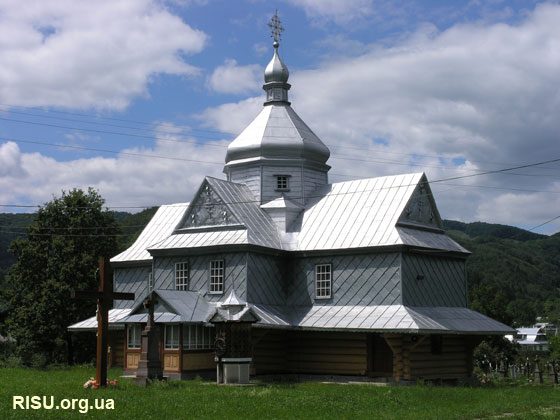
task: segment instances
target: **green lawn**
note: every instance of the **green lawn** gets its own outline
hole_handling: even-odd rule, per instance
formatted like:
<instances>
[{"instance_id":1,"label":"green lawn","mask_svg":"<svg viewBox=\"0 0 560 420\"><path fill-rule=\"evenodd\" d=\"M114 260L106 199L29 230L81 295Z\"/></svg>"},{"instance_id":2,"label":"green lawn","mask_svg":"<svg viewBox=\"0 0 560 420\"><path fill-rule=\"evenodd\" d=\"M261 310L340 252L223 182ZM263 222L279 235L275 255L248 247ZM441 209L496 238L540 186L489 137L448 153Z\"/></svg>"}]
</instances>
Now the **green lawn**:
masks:
<instances>
[{"instance_id":1,"label":"green lawn","mask_svg":"<svg viewBox=\"0 0 560 420\"><path fill-rule=\"evenodd\" d=\"M269 384L251 387L227 387L196 381L175 382L143 388L136 387L126 380L121 380L117 389L83 389L83 383L95 373L92 367L75 367L77 368L42 371L27 369L0 369L0 419L17 418L81 418L101 417L131 419L173 419L177 418L198 419L360 419L482 419L505 414L507 419L560 419L560 387L531 385L501 386L482 388L415 386L411 387L306 383L296 384ZM12 409L13 396L53 396L55 405L66 399L76 399L76 410ZM114 410L88 409L87 413L79 413L79 399L87 399L90 406L101 399L114 400ZM121 370L113 370L109 374L110 380L121 375Z\"/></svg>"}]
</instances>

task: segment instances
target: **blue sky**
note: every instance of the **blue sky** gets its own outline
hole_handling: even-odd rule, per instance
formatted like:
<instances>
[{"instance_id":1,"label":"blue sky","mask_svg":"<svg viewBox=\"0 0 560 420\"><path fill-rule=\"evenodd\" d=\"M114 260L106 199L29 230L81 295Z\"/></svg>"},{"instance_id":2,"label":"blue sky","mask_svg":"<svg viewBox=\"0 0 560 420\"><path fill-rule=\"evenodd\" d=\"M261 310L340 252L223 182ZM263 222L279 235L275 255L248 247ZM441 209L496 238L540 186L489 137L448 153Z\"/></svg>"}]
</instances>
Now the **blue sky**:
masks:
<instances>
[{"instance_id":1,"label":"blue sky","mask_svg":"<svg viewBox=\"0 0 560 420\"><path fill-rule=\"evenodd\" d=\"M110 207L138 207L189 201L205 174L220 177L227 145L258 112L263 103L262 74L272 54L272 40L267 25L276 8L285 29L279 52L290 70L292 106L331 149L330 181L337 182L360 178L423 171L429 176L442 217L470 222L479 220L531 228L560 215L560 163L556 162L503 173L441 181L447 179L560 158L558 135L560 131L560 5L556 2L522 1L458 1L294 0L265 1L175 0L96 1L62 0L27 1L3 0L0 5L0 203L4 212L30 211L7 204L42 204L64 189L97 187ZM560 231L559 218L535 230L549 234Z\"/></svg>"}]
</instances>

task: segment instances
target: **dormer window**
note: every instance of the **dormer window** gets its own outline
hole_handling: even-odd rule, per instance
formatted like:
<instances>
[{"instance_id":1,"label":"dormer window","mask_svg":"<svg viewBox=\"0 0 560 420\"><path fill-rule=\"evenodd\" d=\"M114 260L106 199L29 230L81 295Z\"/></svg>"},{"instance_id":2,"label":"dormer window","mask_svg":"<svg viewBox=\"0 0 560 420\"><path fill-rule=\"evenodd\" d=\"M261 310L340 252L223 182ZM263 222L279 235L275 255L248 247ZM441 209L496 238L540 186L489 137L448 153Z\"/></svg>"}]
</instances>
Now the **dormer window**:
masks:
<instances>
[{"instance_id":1,"label":"dormer window","mask_svg":"<svg viewBox=\"0 0 560 420\"><path fill-rule=\"evenodd\" d=\"M276 179L276 190L279 191L289 191L289 175L275 175Z\"/></svg>"}]
</instances>

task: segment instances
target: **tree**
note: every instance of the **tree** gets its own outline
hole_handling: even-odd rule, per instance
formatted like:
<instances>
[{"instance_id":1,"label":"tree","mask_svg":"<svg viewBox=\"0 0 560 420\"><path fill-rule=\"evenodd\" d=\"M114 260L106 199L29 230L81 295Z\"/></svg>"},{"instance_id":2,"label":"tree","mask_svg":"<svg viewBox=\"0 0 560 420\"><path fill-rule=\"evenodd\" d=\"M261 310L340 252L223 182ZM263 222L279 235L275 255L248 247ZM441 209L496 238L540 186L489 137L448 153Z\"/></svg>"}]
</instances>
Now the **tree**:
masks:
<instances>
[{"instance_id":1,"label":"tree","mask_svg":"<svg viewBox=\"0 0 560 420\"><path fill-rule=\"evenodd\" d=\"M66 330L69 325L95 314L95 302L71 300L70 293L71 288L78 290L94 289L97 285L95 275L99 257L116 255L118 226L112 214L103 210L104 200L95 189L90 188L87 193L77 189L67 192L40 207L33 224L28 229L26 238L14 240L9 249L17 258L17 263L10 268L6 279L7 289L5 298L7 315L6 324L9 333L17 342L17 353L27 365L39 360L45 363L67 362L71 364L74 360L73 345L80 338Z\"/></svg>"}]
</instances>

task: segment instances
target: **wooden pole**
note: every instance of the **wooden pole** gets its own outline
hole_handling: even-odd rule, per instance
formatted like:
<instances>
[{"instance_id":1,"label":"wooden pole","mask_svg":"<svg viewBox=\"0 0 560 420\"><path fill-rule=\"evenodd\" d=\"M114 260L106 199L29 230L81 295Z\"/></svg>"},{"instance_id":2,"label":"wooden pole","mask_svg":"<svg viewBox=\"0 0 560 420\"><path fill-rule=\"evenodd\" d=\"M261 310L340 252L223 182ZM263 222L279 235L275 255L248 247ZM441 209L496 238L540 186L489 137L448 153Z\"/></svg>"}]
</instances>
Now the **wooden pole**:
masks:
<instances>
[{"instance_id":1,"label":"wooden pole","mask_svg":"<svg viewBox=\"0 0 560 420\"><path fill-rule=\"evenodd\" d=\"M130 300L134 300L135 297L133 293L125 293L113 292L112 278L113 274L108 260L100 256L99 261L99 285L97 291L71 291L71 297L77 299L97 299L97 349L96 372L96 381L100 387L105 387L107 383L107 359L108 337L108 331L109 311L113 303L113 299Z\"/></svg>"}]
</instances>

